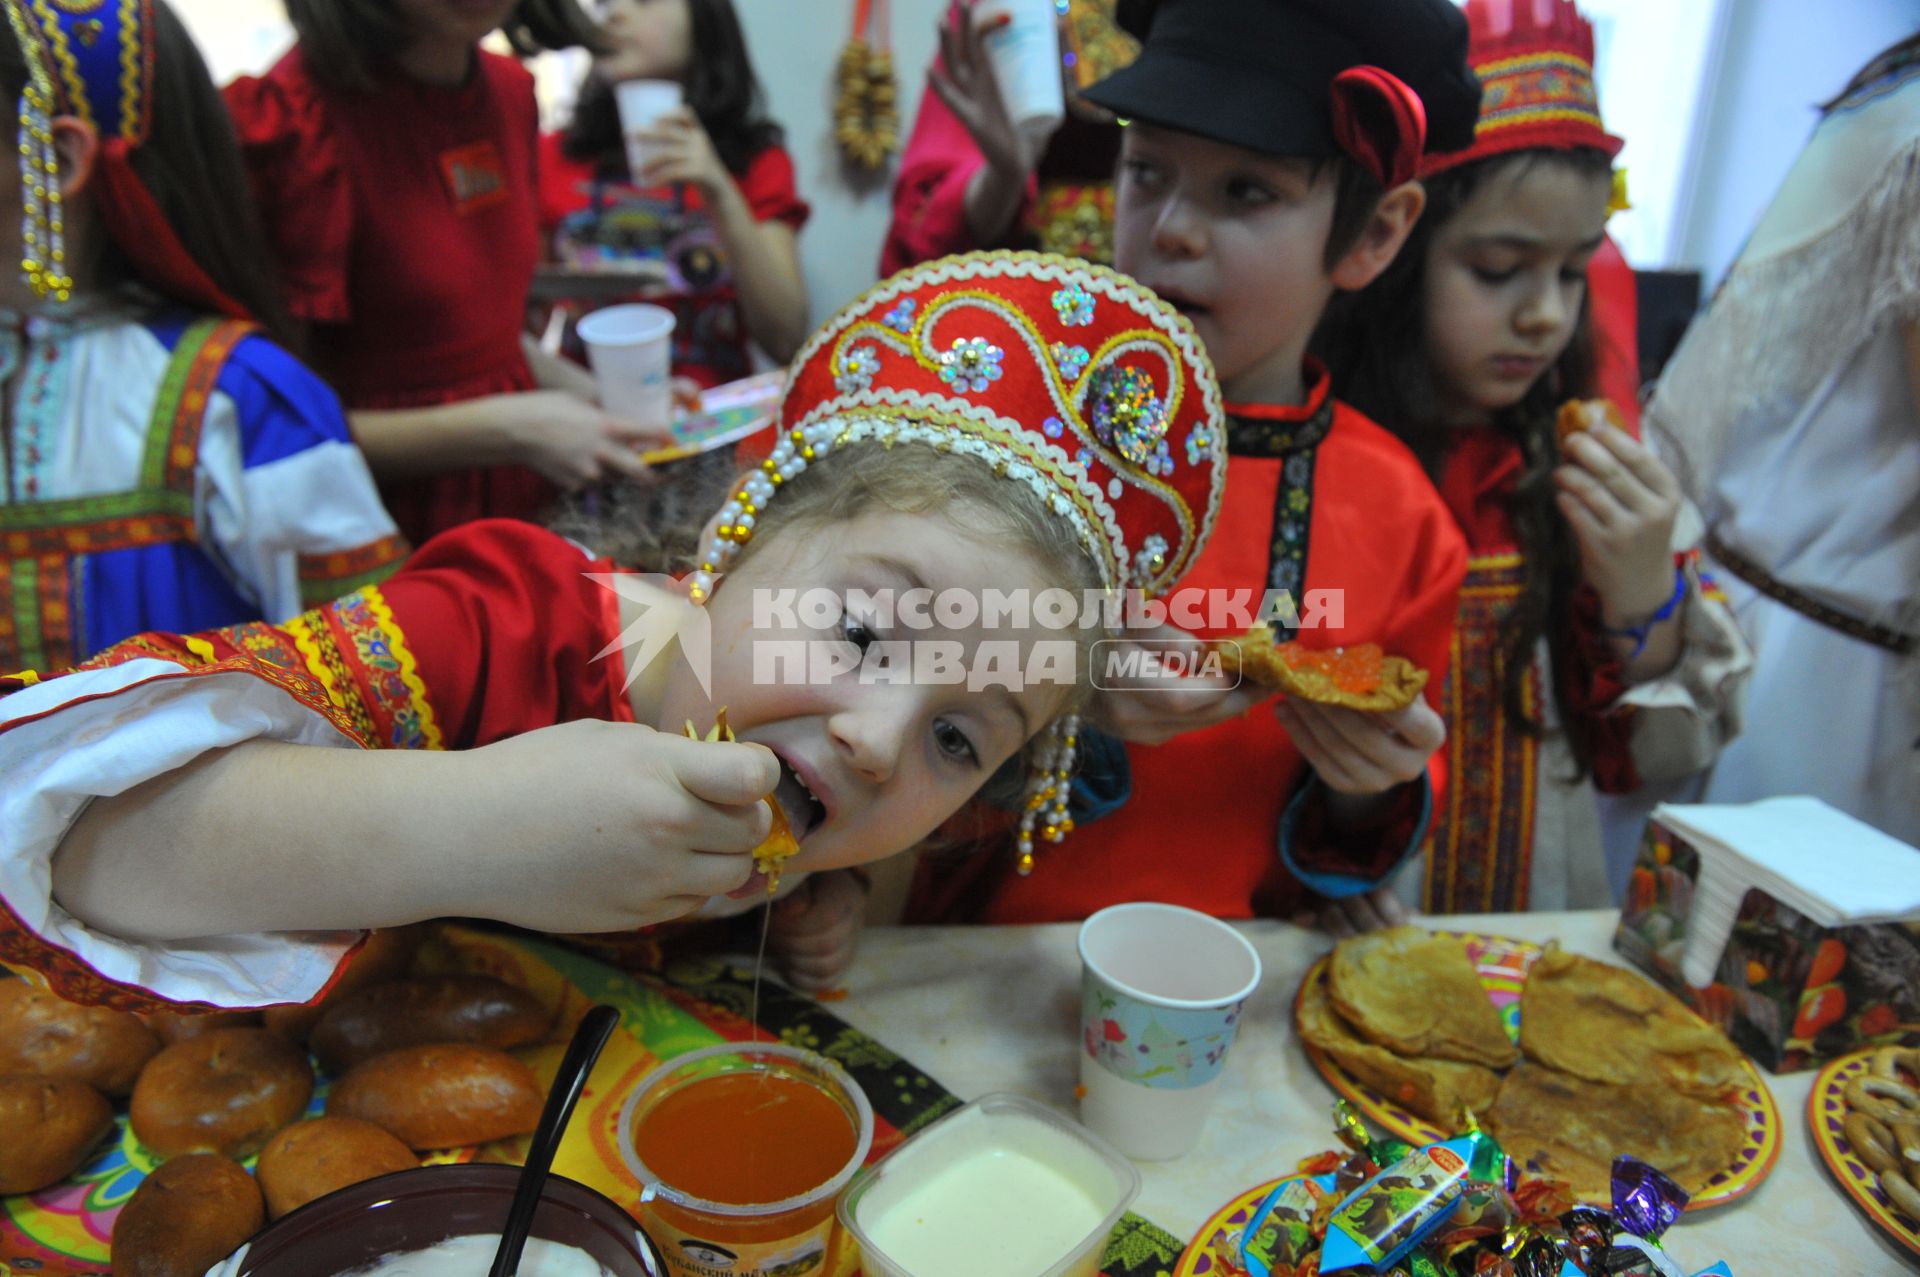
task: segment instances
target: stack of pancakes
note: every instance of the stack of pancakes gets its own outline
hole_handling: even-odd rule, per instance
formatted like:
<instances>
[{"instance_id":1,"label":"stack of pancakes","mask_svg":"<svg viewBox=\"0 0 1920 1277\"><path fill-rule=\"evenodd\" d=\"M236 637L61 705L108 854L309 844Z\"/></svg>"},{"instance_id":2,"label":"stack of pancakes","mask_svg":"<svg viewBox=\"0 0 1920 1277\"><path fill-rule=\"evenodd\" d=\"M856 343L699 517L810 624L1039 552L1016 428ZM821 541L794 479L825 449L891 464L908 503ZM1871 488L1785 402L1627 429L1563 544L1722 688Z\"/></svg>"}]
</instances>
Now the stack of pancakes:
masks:
<instances>
[{"instance_id":1,"label":"stack of pancakes","mask_svg":"<svg viewBox=\"0 0 1920 1277\"><path fill-rule=\"evenodd\" d=\"M1510 1042L1460 938L1402 926L1346 940L1334 949L1325 978L1304 989L1298 1014L1302 1037L1375 1091L1451 1132L1461 1128L1463 1110L1474 1113L1512 1157L1535 1173L1566 1181L1582 1200L1608 1201L1614 1155L1628 1153L1659 1168L1692 1193L1733 1164L1746 1134L1735 1094L1747 1075L1740 1054L1723 1036L1663 991L1631 972L1548 947L1532 968L1521 997L1519 1047Z\"/></svg>"}]
</instances>

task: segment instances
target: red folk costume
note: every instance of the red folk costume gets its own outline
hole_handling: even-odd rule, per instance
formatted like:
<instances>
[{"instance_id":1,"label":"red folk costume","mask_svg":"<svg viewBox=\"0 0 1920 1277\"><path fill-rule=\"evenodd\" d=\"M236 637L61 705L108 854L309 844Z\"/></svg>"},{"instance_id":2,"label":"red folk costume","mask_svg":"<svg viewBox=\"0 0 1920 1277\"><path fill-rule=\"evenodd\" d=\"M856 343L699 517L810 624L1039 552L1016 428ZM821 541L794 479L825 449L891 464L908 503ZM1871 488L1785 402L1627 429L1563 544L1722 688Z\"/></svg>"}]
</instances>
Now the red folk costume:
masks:
<instances>
[{"instance_id":1,"label":"red folk costume","mask_svg":"<svg viewBox=\"0 0 1920 1277\"><path fill-rule=\"evenodd\" d=\"M1423 149L1465 146L1471 139L1480 88L1465 68L1466 24L1446 0L1329 0L1280 6L1265 0L1158 0L1129 7L1123 24L1144 42L1138 59L1087 92L1088 98L1117 115L1263 155L1355 162L1389 190L1413 179ZM1326 791L1271 712L1258 707L1242 717L1156 745L1125 748L1131 791L1118 809L1081 824L1064 850L1042 860L1026 881L1004 876L987 884L982 915L993 922L1072 920L1122 900L1151 899L1186 904L1221 917L1287 916L1321 895L1355 895L1381 881L1417 844L1435 792L1426 776L1394 790L1373 828L1338 830L1327 823ZM1314 648L1373 642L1437 675L1444 669L1465 557L1460 535L1411 451L1374 423L1333 399L1326 370L1309 363L1302 405L1228 404L1229 481L1219 532L1181 587L1260 602L1267 590L1286 591L1299 610L1298 641ZM1169 617L1207 637L1224 633L1222 619Z\"/></svg>"},{"instance_id":2,"label":"red folk costume","mask_svg":"<svg viewBox=\"0 0 1920 1277\"><path fill-rule=\"evenodd\" d=\"M354 932L228 935L150 946L103 933L68 913L51 897L51 859L87 803L177 770L207 752L262 739L337 749L467 749L571 720L633 721L620 652L618 596L587 576L616 569L556 535L517 521L488 519L442 535L392 578L277 626L257 622L194 636L143 634L56 678L0 681L0 962L32 973L69 999L135 1009L256 1006L318 999L360 942ZM1022 484L1056 516L1061 549L1086 554L1104 591L1165 592L1204 549L1222 501L1226 473L1220 393L1189 324L1131 280L1078 262L1027 254L985 254L943 260L883 283L828 322L796 359L774 452L736 486L687 589L701 602L755 531L752 515L831 453L847 447L918 447L969 455L1008 482ZM1060 819L1078 729L1069 715L1039 729L1025 827Z\"/></svg>"},{"instance_id":3,"label":"red folk costume","mask_svg":"<svg viewBox=\"0 0 1920 1277\"><path fill-rule=\"evenodd\" d=\"M595 162L566 155L564 134L546 133L539 140L539 208L541 229L555 260L576 270L616 272L637 256L665 256L671 291L636 293L634 298L670 308L676 315L672 355L673 371L708 388L745 377L753 371L746 332L726 251L705 212L705 200L696 187L651 191L597 171ZM811 213L796 188L792 158L783 146L761 148L734 180L757 222L780 220L799 232Z\"/></svg>"},{"instance_id":4,"label":"red folk costume","mask_svg":"<svg viewBox=\"0 0 1920 1277\"><path fill-rule=\"evenodd\" d=\"M352 410L420 408L535 388L520 342L525 298L539 257L536 187L537 110L531 75L513 59L479 51L467 83L451 88L422 84L383 63L370 90L337 90L321 84L297 45L263 77L242 77L225 90L257 199L272 237L292 312L312 326L312 359ZM547 482L520 466L465 469L383 484L383 494L401 529L418 544L439 531L485 516L532 518L553 494Z\"/></svg>"},{"instance_id":5,"label":"red folk costume","mask_svg":"<svg viewBox=\"0 0 1920 1277\"><path fill-rule=\"evenodd\" d=\"M1695 554L1677 555L1684 584L1684 648L1673 671L1630 688L1618 655L1601 630L1598 596L1585 586L1575 596L1565 668L1554 668L1542 643L1523 686L1524 709L1541 730L1527 731L1505 709L1505 628L1528 572L1510 509L1526 464L1518 441L1489 426L1450 434L1439 486L1471 552L1441 706L1447 721L1448 787L1429 830L1419 907L1433 913L1598 907L1612 902L1595 793L1630 794L1647 779L1672 781L1708 763L1737 713L1737 692L1752 662L1720 595L1694 569ZM1525 150L1582 148L1617 155L1624 143L1603 130L1593 79L1591 29L1569 0L1536 5L1468 3L1473 63L1485 89L1473 148L1428 159L1422 174ZM1620 322L1632 320L1631 290L1622 295L1615 267L1596 259L1591 275L1601 390L1625 410L1635 406L1635 389L1617 356ZM1579 780L1560 709L1577 718L1591 751L1589 779Z\"/></svg>"},{"instance_id":6,"label":"red folk costume","mask_svg":"<svg viewBox=\"0 0 1920 1277\"><path fill-rule=\"evenodd\" d=\"M1071 109L1041 153L1005 246L1031 248L1110 264L1113 254L1114 174L1119 148L1119 130L1114 124L1083 117ZM965 217L965 192L985 160L963 124L930 88L923 93L895 183L892 221L881 253L880 272L884 276L918 262L979 247ZM1114 0L1070 0L1062 29L1074 84L1084 89L1133 60L1139 44L1114 24Z\"/></svg>"},{"instance_id":7,"label":"red folk costume","mask_svg":"<svg viewBox=\"0 0 1920 1277\"><path fill-rule=\"evenodd\" d=\"M1266 589L1289 591L1307 621L1318 604L1340 623L1300 630L1299 640L1315 648L1371 641L1431 672L1430 701L1444 672L1465 556L1458 532L1411 452L1382 428L1331 397L1328 376L1315 366L1307 403L1293 408L1228 404L1228 484L1216 535L1181 585L1181 591L1206 591L1259 604ZM1121 809L1078 827L1062 849L1038 858L1029 878L1003 877L988 895L980 920L999 923L1071 920L1125 900L1148 899L1185 905L1220 917L1289 916L1308 901L1300 881L1282 859L1283 816L1287 816L1285 853L1305 870L1379 879L1407 853L1427 815L1429 794L1418 786L1375 831L1334 842L1320 827L1319 789L1297 748L1269 711L1258 708L1238 719L1155 746L1127 746L1132 792ZM1232 626L1195 628L1205 638L1229 635Z\"/></svg>"}]
</instances>

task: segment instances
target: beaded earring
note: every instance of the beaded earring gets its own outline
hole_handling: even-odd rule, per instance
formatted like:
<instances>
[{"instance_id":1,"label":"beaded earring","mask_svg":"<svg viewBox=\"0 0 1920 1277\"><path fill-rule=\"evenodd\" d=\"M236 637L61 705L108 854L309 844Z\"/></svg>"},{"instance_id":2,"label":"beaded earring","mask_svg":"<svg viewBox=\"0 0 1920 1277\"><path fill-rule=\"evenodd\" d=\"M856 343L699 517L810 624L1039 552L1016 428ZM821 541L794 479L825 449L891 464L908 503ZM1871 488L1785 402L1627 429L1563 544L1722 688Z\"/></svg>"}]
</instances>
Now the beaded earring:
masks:
<instances>
[{"instance_id":1,"label":"beaded earring","mask_svg":"<svg viewBox=\"0 0 1920 1277\"><path fill-rule=\"evenodd\" d=\"M39 297L65 302L71 299L73 280L67 272L63 209L60 191L60 157L52 136L52 120L57 99L54 81L47 68L40 39L17 0L6 0L7 17L29 73L20 99L18 144L23 209L21 275Z\"/></svg>"}]
</instances>

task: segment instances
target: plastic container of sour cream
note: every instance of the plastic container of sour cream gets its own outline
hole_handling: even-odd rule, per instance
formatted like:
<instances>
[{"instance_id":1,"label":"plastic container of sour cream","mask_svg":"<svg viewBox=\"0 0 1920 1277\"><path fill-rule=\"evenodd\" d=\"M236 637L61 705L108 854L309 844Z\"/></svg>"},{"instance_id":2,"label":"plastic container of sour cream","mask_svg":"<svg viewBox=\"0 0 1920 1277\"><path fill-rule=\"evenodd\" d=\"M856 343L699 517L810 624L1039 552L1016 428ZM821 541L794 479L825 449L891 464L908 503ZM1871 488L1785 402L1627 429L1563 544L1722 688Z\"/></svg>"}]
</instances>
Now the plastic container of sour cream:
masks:
<instances>
[{"instance_id":1,"label":"plastic container of sour cream","mask_svg":"<svg viewBox=\"0 0 1920 1277\"><path fill-rule=\"evenodd\" d=\"M865 1277L1094 1277L1109 1235L1141 1187L1136 1167L1096 1136L1045 1106L1012 1094L991 1094L966 1105L922 1131L853 1180L839 1205L840 1220L860 1246Z\"/></svg>"}]
</instances>

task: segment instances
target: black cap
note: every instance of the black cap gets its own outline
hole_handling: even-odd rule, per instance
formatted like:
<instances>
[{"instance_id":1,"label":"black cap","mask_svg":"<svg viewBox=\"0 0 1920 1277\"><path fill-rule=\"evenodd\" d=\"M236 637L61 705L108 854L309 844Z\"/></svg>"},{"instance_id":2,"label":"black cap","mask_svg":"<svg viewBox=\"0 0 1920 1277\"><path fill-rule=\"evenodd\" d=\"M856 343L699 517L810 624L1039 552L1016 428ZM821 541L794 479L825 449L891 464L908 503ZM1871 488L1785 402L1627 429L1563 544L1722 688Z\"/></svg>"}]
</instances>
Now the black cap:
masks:
<instances>
[{"instance_id":1,"label":"black cap","mask_svg":"<svg viewBox=\"0 0 1920 1277\"><path fill-rule=\"evenodd\" d=\"M1380 66L1419 94L1427 113L1427 153L1457 151L1473 145L1481 88L1468 63L1468 25L1451 0L1119 0L1117 16L1121 26L1144 43L1138 60L1086 90L1085 97L1124 119L1137 119L1267 154L1319 158L1342 153L1333 129L1333 79L1360 65Z\"/></svg>"}]
</instances>

